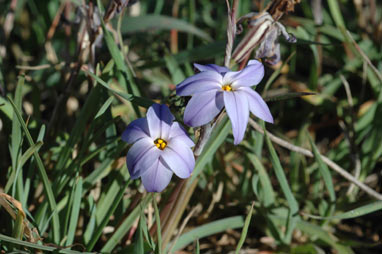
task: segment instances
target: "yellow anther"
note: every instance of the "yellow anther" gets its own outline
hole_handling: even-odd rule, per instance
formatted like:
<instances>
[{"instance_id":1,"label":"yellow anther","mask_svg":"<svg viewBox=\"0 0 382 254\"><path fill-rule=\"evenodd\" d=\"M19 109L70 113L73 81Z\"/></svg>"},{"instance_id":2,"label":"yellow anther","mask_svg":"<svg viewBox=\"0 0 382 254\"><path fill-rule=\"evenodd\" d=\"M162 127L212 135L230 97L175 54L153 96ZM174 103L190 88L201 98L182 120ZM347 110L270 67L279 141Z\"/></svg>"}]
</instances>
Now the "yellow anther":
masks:
<instances>
[{"instance_id":1,"label":"yellow anther","mask_svg":"<svg viewBox=\"0 0 382 254\"><path fill-rule=\"evenodd\" d=\"M166 148L167 144L168 143L164 140L160 138L159 138L155 140L154 143L157 148L161 150L164 150Z\"/></svg>"},{"instance_id":2,"label":"yellow anther","mask_svg":"<svg viewBox=\"0 0 382 254\"><path fill-rule=\"evenodd\" d=\"M224 85L223 87L222 85L222 90L227 91L232 91L232 89L231 85Z\"/></svg>"}]
</instances>

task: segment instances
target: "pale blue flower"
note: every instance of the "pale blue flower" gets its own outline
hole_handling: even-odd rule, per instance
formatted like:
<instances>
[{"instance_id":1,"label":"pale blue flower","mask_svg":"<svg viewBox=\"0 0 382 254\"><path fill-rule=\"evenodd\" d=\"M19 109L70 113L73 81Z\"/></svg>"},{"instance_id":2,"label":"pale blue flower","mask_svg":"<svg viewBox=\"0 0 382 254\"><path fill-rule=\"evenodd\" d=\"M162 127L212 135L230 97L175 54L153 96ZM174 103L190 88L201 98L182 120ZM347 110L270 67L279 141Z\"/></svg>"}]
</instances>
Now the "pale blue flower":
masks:
<instances>
[{"instance_id":1,"label":"pale blue flower","mask_svg":"<svg viewBox=\"0 0 382 254\"><path fill-rule=\"evenodd\" d=\"M122 140L133 145L128 152L127 157L127 166L132 179L136 179L141 177L145 189L149 192L161 192L169 183L174 172L179 178L188 178L194 169L195 161L193 153L191 149L194 145L193 141L190 139L182 127L177 122L173 122L174 118L169 109L166 105L154 104L148 110L147 117L137 119L130 123L122 135Z\"/></svg>"},{"instance_id":2,"label":"pale blue flower","mask_svg":"<svg viewBox=\"0 0 382 254\"><path fill-rule=\"evenodd\" d=\"M267 105L258 93L250 87L256 85L262 80L264 73L264 67L258 60L251 60L243 70L234 72L225 67L212 64L206 65L195 64L194 66L201 72L186 79L177 86L176 90L178 95L183 96L192 96L186 107L184 115L184 121L188 126L196 127L204 125L213 120L224 106L231 121L235 145L240 143L244 136L250 112L261 119L267 122L273 123L273 118Z\"/></svg>"}]
</instances>

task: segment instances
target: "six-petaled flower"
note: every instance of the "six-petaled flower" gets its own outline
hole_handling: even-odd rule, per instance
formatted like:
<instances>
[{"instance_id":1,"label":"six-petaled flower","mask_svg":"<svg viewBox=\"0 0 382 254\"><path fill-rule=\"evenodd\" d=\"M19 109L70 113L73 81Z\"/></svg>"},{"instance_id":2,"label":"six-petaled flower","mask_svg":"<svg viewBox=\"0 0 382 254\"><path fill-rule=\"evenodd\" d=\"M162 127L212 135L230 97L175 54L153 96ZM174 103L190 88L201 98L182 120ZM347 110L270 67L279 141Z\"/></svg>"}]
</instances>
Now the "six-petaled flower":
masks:
<instances>
[{"instance_id":1,"label":"six-petaled flower","mask_svg":"<svg viewBox=\"0 0 382 254\"><path fill-rule=\"evenodd\" d=\"M178 122L174 122L174 117L166 105L154 104L148 110L147 117L137 119L130 123L121 136L124 141L133 145L129 150L127 156L127 166L132 179L136 179L140 177L146 190L150 192L161 192L169 183L174 172L179 178L188 178L194 169L195 161L191 148L195 145Z\"/></svg>"},{"instance_id":2,"label":"six-petaled flower","mask_svg":"<svg viewBox=\"0 0 382 254\"><path fill-rule=\"evenodd\" d=\"M273 118L267 105L258 93L250 87L258 84L264 76L264 67L258 60L251 60L243 70L239 71L232 71L227 68L212 64L207 65L193 64L201 72L186 79L177 86L176 90L178 95L183 96L192 96L186 107L184 115L184 123L195 128L206 124L213 120L218 113L220 113L224 106L231 121L234 138L234 145L239 144L243 139L249 116L249 111L259 118L267 122L273 123Z\"/></svg>"}]
</instances>

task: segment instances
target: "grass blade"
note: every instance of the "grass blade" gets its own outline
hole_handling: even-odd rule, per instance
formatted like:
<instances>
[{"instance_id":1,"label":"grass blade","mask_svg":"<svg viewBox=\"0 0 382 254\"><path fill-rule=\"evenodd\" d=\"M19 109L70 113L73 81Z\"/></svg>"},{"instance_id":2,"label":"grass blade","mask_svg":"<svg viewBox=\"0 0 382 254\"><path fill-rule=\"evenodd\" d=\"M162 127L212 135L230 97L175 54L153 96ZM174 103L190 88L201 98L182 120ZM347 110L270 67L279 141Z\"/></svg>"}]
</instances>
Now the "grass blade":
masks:
<instances>
[{"instance_id":1,"label":"grass blade","mask_svg":"<svg viewBox=\"0 0 382 254\"><path fill-rule=\"evenodd\" d=\"M317 148L309 134L307 134L311 145L314 156L319 166L319 169L324 181L326 187L329 193L329 195L331 203L333 203L336 201L336 197L332 180L332 177L329 170L327 166L322 160L321 156Z\"/></svg>"},{"instance_id":2,"label":"grass blade","mask_svg":"<svg viewBox=\"0 0 382 254\"><path fill-rule=\"evenodd\" d=\"M326 217L304 214L305 215L310 218L321 220L328 220L341 219L339 220L346 219L350 219L355 218L381 210L382 210L382 201L377 201L372 203L371 203L354 209L335 216L330 216Z\"/></svg>"},{"instance_id":3,"label":"grass blade","mask_svg":"<svg viewBox=\"0 0 382 254\"><path fill-rule=\"evenodd\" d=\"M134 249L133 253L142 254L144 254L144 248L143 231L143 226L141 222L142 220L140 219L138 226L136 241L135 239L134 244ZM141 217L142 219L142 216Z\"/></svg>"},{"instance_id":4,"label":"grass blade","mask_svg":"<svg viewBox=\"0 0 382 254\"><path fill-rule=\"evenodd\" d=\"M81 252L64 249L59 249L55 247L45 246L47 245L41 245L25 241L20 240L1 234L0 235L0 240L2 241L11 243L16 245L23 246L29 248L31 248L42 251L46 251L55 253L72 254L90 254L92 253L86 252Z\"/></svg>"},{"instance_id":5,"label":"grass blade","mask_svg":"<svg viewBox=\"0 0 382 254\"><path fill-rule=\"evenodd\" d=\"M242 230L241 236L235 251L235 254L239 254L240 250L243 245L246 238L247 234L251 219L253 212L254 203L252 203L250 210L245 220L243 229Z\"/></svg>"},{"instance_id":6,"label":"grass blade","mask_svg":"<svg viewBox=\"0 0 382 254\"><path fill-rule=\"evenodd\" d=\"M127 233L141 212L142 208L143 210L151 200L152 196L151 195L147 195L140 203L129 215L120 225L119 227L114 233L101 250L102 253L111 253L112 251L115 247L123 238Z\"/></svg>"},{"instance_id":7,"label":"grass blade","mask_svg":"<svg viewBox=\"0 0 382 254\"><path fill-rule=\"evenodd\" d=\"M109 97L108 100L105 101L105 102L99 110L94 118L95 119L102 115L108 108L110 106L114 99L113 97Z\"/></svg>"},{"instance_id":8,"label":"grass blade","mask_svg":"<svg viewBox=\"0 0 382 254\"><path fill-rule=\"evenodd\" d=\"M53 238L55 243L59 243L60 239L60 229L59 218L56 209L57 209L56 204L55 198L45 168L41 159L37 151L34 151L34 157L36 161L39 172L43 182L44 190L47 196L49 204L50 209L52 213ZM23 119L20 112L18 110L12 99L8 97L8 99L12 106L17 118L18 119L25 134L27 139L30 146L35 146L35 144Z\"/></svg>"},{"instance_id":9,"label":"grass blade","mask_svg":"<svg viewBox=\"0 0 382 254\"><path fill-rule=\"evenodd\" d=\"M76 227L77 227L80 210L81 201L82 197L82 186L83 180L82 182L82 177L79 177L78 182L77 180L76 184L72 206L71 214L70 218L69 227L66 244L68 246L73 244L74 237L76 232Z\"/></svg>"},{"instance_id":10,"label":"grass blade","mask_svg":"<svg viewBox=\"0 0 382 254\"><path fill-rule=\"evenodd\" d=\"M256 155L254 154L247 153L247 156L257 171L263 192L262 191L263 197L263 199L259 201L261 201L265 207L268 207L275 203L275 196L270 179L264 167Z\"/></svg>"},{"instance_id":11,"label":"grass blade","mask_svg":"<svg viewBox=\"0 0 382 254\"><path fill-rule=\"evenodd\" d=\"M180 236L176 243L174 247L174 251L179 250L198 239L211 235L222 232L228 229L233 229L240 228L244 226L244 218L241 216L230 217L214 221L195 228L184 234ZM171 246L171 244L168 245Z\"/></svg>"},{"instance_id":12,"label":"grass blade","mask_svg":"<svg viewBox=\"0 0 382 254\"><path fill-rule=\"evenodd\" d=\"M157 235L158 239L157 240L158 244L157 248L156 253L161 254L162 252L162 245L161 230L160 219L159 210L156 201L155 197L154 195L153 199L155 215L155 217L157 228Z\"/></svg>"},{"instance_id":13,"label":"grass blade","mask_svg":"<svg viewBox=\"0 0 382 254\"><path fill-rule=\"evenodd\" d=\"M93 78L100 84L115 95L115 96L119 96L126 100L131 102L135 105L141 106L146 108L150 107L153 103L151 100L141 97L135 96L131 94L119 91L116 90L112 88L104 81L100 78L94 74L88 71L84 71Z\"/></svg>"},{"instance_id":14,"label":"grass blade","mask_svg":"<svg viewBox=\"0 0 382 254\"><path fill-rule=\"evenodd\" d=\"M11 147L11 151L12 167L15 172L17 168L18 158L20 154L22 142L22 136L20 123L17 119L16 113L14 109L13 113L12 122ZM15 108L20 112L21 112L22 102L22 91L24 84L25 78L21 75L18 80L18 81L15 93L14 102Z\"/></svg>"},{"instance_id":15,"label":"grass blade","mask_svg":"<svg viewBox=\"0 0 382 254\"><path fill-rule=\"evenodd\" d=\"M283 192L287 200L289 207L289 212L288 219L286 227L286 232L284 238L285 243L290 243L293 231L295 226L296 218L298 215L298 204L291 190L277 154L268 136L264 130L265 139L270 153L272 165L277 178ZM264 122L263 127L265 131Z\"/></svg>"},{"instance_id":16,"label":"grass blade","mask_svg":"<svg viewBox=\"0 0 382 254\"><path fill-rule=\"evenodd\" d=\"M71 151L75 145L80 139L83 135L84 131L86 127L86 124L90 118L94 115L97 108L95 105L98 105L98 101L101 94L101 87L97 86L91 89L90 93L87 98L84 105L81 110L79 117L76 122L70 134L69 140L67 142L63 150L61 150L59 158L56 166L57 170L62 170L67 165Z\"/></svg>"},{"instance_id":17,"label":"grass blade","mask_svg":"<svg viewBox=\"0 0 382 254\"><path fill-rule=\"evenodd\" d=\"M337 251L337 253L342 254L351 254L355 253L351 250L351 248L345 245L342 245L334 235L326 230L322 229L320 226L312 224L308 222L303 221L299 218L297 218L296 221L296 228L309 235L327 244ZM283 225L286 221L284 215L283 217L276 215L270 215L270 216L273 220L278 222L279 224Z\"/></svg>"},{"instance_id":18,"label":"grass blade","mask_svg":"<svg viewBox=\"0 0 382 254\"><path fill-rule=\"evenodd\" d=\"M200 246L199 239L196 239L196 243L195 254L200 254Z\"/></svg>"},{"instance_id":19,"label":"grass blade","mask_svg":"<svg viewBox=\"0 0 382 254\"><path fill-rule=\"evenodd\" d=\"M130 183L130 179L128 180L127 180L118 193L118 196L114 199L113 204L107 212L107 213L104 218L100 223L92 238L87 246L87 250L90 251L93 249L96 243L101 235L103 231L103 230L109 221L111 216L115 211L123 197L124 193L124 191Z\"/></svg>"},{"instance_id":20,"label":"grass blade","mask_svg":"<svg viewBox=\"0 0 382 254\"><path fill-rule=\"evenodd\" d=\"M339 3L337 0L328 0L328 3L330 11L335 22L338 27L341 28L345 29L345 23L342 15L340 10Z\"/></svg>"},{"instance_id":21,"label":"grass blade","mask_svg":"<svg viewBox=\"0 0 382 254\"><path fill-rule=\"evenodd\" d=\"M19 160L19 164L16 171L12 171L12 172L5 187L4 192L7 193L12 184L15 184L15 180L18 174L17 171L19 171L23 166L35 152L39 152L38 151L41 147L43 143L40 141L41 142L37 142L34 146L29 147L21 157Z\"/></svg>"},{"instance_id":22,"label":"grass blade","mask_svg":"<svg viewBox=\"0 0 382 254\"><path fill-rule=\"evenodd\" d=\"M129 177L124 177L129 175L128 172L127 167L123 167L118 174L111 175L113 176L111 177L115 179L110 183L109 187L104 195L98 202L97 206L96 221L99 222L105 220L108 216L109 211L111 207L113 207L115 201L121 191L121 186L123 186L123 181L127 181Z\"/></svg>"}]
</instances>

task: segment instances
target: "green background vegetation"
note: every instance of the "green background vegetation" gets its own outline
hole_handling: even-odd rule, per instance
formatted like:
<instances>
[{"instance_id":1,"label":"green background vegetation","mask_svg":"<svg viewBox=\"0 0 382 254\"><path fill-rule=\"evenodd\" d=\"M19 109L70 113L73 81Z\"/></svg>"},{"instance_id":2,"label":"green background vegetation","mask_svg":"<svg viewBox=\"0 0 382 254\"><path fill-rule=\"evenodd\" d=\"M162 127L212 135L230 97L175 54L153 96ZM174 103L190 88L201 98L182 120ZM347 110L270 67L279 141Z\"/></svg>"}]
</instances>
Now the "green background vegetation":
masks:
<instances>
[{"instance_id":1,"label":"green background vegetation","mask_svg":"<svg viewBox=\"0 0 382 254\"><path fill-rule=\"evenodd\" d=\"M145 0L128 7L105 26L99 24L79 0L65 1L12 0L0 2L0 156L0 252L34 253L39 249L45 252L75 253L79 251L93 251L109 253L160 253L160 235L148 233L158 219L155 198L160 212L178 180L174 176L171 184L159 195L145 194L138 181L131 181L124 161L129 146L120 140L120 135L129 122L145 115L145 109L154 101L169 104L172 111L181 122L185 101L175 96L175 85L194 73L192 62L223 64L226 39L227 8L224 1L192 0ZM380 1L322 0L322 24L316 23L320 13L313 9L312 1L303 1L281 21L298 39L297 44L289 44L280 38L282 66L266 66L265 77L256 90L265 97L276 122L265 126L270 134L263 136L260 122L248 126L245 139L239 146L234 146L229 123L226 119L216 128L202 155L198 159L193 177L198 183L180 223L187 222L183 231L162 247L164 253L183 249L187 253L247 253L255 250L273 253L381 253L382 229L382 177L381 173L382 135L382 7ZM268 1L240 1L238 16L257 10ZM100 6L101 12L108 7L108 1L100 1L90 6ZM368 194L352 182L363 183L371 188ZM339 173L344 171L356 177L353 182ZM314 96L294 96L301 92L315 92ZM283 147L274 139L275 135L288 144ZM95 29L86 35L84 31L93 24ZM103 32L103 38L95 40Z\"/></svg>"}]
</instances>

